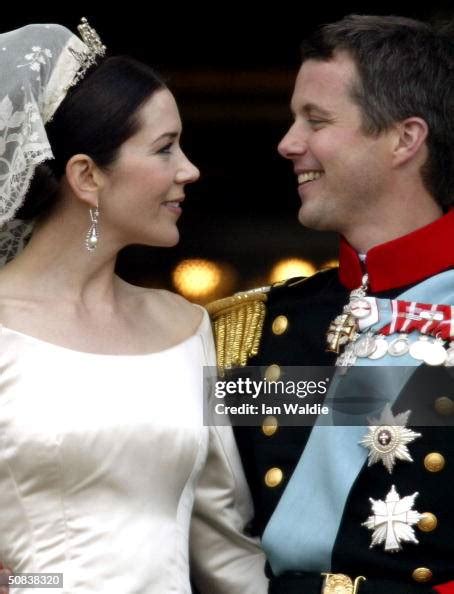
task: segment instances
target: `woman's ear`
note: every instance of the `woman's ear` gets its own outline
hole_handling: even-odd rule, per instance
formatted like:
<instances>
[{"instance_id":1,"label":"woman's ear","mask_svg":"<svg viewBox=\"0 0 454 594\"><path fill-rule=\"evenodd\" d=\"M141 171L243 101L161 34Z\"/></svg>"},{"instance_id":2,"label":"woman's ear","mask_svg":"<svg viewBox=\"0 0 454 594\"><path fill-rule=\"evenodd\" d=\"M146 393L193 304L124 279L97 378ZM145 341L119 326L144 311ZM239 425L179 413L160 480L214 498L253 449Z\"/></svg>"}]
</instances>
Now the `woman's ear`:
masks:
<instances>
[{"instance_id":1,"label":"woman's ear","mask_svg":"<svg viewBox=\"0 0 454 594\"><path fill-rule=\"evenodd\" d=\"M99 200L99 194L104 185L102 173L91 157L84 154L75 154L67 161L65 172L67 180L74 194L77 198L91 207L97 207Z\"/></svg>"}]
</instances>

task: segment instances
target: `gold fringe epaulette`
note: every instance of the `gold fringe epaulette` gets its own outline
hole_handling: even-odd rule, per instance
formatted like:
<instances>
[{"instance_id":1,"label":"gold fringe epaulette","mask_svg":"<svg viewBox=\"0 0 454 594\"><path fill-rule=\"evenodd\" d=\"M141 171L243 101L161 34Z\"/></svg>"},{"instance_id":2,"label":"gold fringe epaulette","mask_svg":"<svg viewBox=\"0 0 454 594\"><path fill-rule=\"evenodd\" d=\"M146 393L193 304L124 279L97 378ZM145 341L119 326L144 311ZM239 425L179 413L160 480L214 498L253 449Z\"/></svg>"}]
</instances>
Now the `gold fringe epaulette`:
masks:
<instances>
[{"instance_id":1,"label":"gold fringe epaulette","mask_svg":"<svg viewBox=\"0 0 454 594\"><path fill-rule=\"evenodd\" d=\"M262 333L266 309L265 303L267 299L267 293L270 287L264 287L243 292L218 300L208 304L207 309L212 319L216 346L218 367L221 373L228 369L247 365L248 359L257 354Z\"/></svg>"}]
</instances>

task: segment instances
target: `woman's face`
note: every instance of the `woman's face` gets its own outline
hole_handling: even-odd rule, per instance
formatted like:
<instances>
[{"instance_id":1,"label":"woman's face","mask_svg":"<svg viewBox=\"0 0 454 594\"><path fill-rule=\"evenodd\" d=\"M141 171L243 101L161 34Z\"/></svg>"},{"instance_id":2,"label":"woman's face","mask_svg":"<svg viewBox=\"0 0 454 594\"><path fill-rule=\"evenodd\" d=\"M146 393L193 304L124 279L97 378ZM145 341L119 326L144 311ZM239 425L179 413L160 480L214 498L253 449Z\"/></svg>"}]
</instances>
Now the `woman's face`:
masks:
<instances>
[{"instance_id":1,"label":"woman's face","mask_svg":"<svg viewBox=\"0 0 454 594\"><path fill-rule=\"evenodd\" d=\"M176 223L182 211L181 204L184 198L186 184L196 181L199 177L199 171L186 157L179 144L182 127L177 105L172 94L166 89L160 89L148 100L139 111L140 129L120 147L118 159L106 174L106 183L99 201L101 226L109 225L118 232L120 241L126 244L135 243L158 246L173 246L179 241L179 234Z\"/></svg>"}]
</instances>

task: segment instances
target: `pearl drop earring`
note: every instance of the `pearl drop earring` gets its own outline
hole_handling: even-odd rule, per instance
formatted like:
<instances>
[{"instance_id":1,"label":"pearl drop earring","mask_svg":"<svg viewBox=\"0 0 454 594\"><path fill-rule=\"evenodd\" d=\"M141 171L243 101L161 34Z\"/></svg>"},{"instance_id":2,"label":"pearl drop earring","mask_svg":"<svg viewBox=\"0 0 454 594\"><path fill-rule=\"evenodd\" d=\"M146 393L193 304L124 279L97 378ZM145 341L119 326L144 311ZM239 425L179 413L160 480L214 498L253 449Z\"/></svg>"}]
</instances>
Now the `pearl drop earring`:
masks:
<instances>
[{"instance_id":1,"label":"pearl drop earring","mask_svg":"<svg viewBox=\"0 0 454 594\"><path fill-rule=\"evenodd\" d=\"M86 235L85 242L86 249L90 252L93 252L97 247L99 239L99 231L98 227L99 219L99 211L98 207L89 209L91 224L89 229Z\"/></svg>"}]
</instances>

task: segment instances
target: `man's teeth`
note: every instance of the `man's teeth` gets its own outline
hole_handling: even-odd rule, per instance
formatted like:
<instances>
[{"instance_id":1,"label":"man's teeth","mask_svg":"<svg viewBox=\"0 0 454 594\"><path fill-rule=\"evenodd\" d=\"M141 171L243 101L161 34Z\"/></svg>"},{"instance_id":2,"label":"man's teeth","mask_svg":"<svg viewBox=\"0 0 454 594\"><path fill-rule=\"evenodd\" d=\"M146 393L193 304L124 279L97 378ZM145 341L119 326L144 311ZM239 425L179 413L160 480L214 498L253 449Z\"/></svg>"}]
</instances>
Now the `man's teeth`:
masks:
<instances>
[{"instance_id":1,"label":"man's teeth","mask_svg":"<svg viewBox=\"0 0 454 594\"><path fill-rule=\"evenodd\" d=\"M178 206L180 205L178 201L167 201L166 204L169 205L174 206Z\"/></svg>"},{"instance_id":2,"label":"man's teeth","mask_svg":"<svg viewBox=\"0 0 454 594\"><path fill-rule=\"evenodd\" d=\"M322 172L318 171L308 171L298 175L298 184L300 184L304 183L308 181L312 181L320 178L322 174Z\"/></svg>"}]
</instances>

